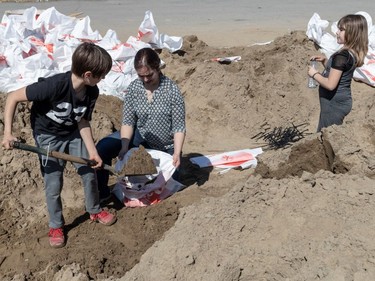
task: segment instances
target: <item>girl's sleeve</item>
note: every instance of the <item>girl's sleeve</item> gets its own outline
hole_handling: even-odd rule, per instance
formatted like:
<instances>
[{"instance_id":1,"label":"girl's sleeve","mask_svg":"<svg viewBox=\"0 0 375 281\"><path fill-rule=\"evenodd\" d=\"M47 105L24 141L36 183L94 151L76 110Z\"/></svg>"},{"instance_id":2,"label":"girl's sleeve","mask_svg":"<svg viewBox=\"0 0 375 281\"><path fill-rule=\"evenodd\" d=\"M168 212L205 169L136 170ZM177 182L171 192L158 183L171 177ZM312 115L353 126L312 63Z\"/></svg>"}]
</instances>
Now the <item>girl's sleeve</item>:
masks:
<instances>
[{"instance_id":1,"label":"girl's sleeve","mask_svg":"<svg viewBox=\"0 0 375 281\"><path fill-rule=\"evenodd\" d=\"M350 59L350 55L348 51L346 50L343 51L333 55L332 61L332 65L331 67L338 70L343 71L347 70L351 68L349 64Z\"/></svg>"}]
</instances>

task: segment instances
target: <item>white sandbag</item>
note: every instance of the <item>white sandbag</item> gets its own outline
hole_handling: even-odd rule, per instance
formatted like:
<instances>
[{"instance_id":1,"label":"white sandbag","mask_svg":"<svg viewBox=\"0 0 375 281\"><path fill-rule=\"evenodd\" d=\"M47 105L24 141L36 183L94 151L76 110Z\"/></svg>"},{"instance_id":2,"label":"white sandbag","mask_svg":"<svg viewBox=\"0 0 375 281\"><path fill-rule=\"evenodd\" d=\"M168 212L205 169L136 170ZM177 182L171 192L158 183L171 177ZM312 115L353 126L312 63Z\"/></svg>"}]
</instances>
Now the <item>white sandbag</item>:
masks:
<instances>
[{"instance_id":1,"label":"white sandbag","mask_svg":"<svg viewBox=\"0 0 375 281\"><path fill-rule=\"evenodd\" d=\"M164 34L160 34L153 18L151 11L146 11L144 19L139 28L137 38L142 41L151 44L155 48L163 49L164 48L168 49L170 52L174 52L178 50L182 47L182 41L183 41L181 37L169 36Z\"/></svg>"},{"instance_id":2,"label":"white sandbag","mask_svg":"<svg viewBox=\"0 0 375 281\"><path fill-rule=\"evenodd\" d=\"M152 205L161 201L170 196L184 187L185 186L172 178L173 173L175 172L175 168L173 165L173 157L170 155L164 152L156 150L146 149L146 151L150 154L157 169L157 174L153 175L137 176L127 176L119 178L112 191L115 196L128 207L139 207ZM133 152L139 148L133 148L126 154L123 160L116 163L115 168L117 171L121 171L123 167Z\"/></svg>"},{"instance_id":3,"label":"white sandbag","mask_svg":"<svg viewBox=\"0 0 375 281\"><path fill-rule=\"evenodd\" d=\"M139 49L146 47L166 49L173 52L182 47L182 38L160 34L156 26L151 11L146 11L145 16L139 28L138 37L130 36L125 44L119 40L115 31L109 30L103 38L97 30L91 29L91 19L87 16L80 19L61 14L53 7L43 10L38 10L34 7L18 11L13 14L8 12L3 16L0 26L0 92L6 93L28 85L37 81L39 77L47 77L54 74L65 72L71 69L71 57L76 47L84 41L90 41L106 49L113 59L113 68L107 76L97 84L101 94L113 95L122 98L129 84L137 77L132 60Z\"/></svg>"},{"instance_id":4,"label":"white sandbag","mask_svg":"<svg viewBox=\"0 0 375 281\"><path fill-rule=\"evenodd\" d=\"M212 155L201 156L190 158L190 160L193 164L197 165L201 168L208 167L213 167L221 169L220 173L225 173L232 169L246 169L251 167L255 168L257 165L257 161L256 157L263 152L262 148L256 148L254 149L245 149L233 151L230 151Z\"/></svg>"}]
</instances>

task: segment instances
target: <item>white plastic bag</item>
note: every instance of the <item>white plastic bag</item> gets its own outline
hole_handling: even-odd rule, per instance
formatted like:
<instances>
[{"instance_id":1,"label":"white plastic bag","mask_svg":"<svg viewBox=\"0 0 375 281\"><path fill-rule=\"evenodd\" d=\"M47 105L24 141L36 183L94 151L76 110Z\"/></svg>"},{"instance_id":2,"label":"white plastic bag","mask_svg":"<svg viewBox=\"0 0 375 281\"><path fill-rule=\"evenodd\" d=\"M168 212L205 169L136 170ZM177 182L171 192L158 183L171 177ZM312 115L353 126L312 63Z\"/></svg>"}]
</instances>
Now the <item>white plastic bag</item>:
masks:
<instances>
[{"instance_id":1,"label":"white plastic bag","mask_svg":"<svg viewBox=\"0 0 375 281\"><path fill-rule=\"evenodd\" d=\"M133 65L134 56L139 49L146 47L167 48L171 53L182 47L182 38L160 34L156 26L151 11L146 11L144 19L139 28L138 37L130 36L126 43L122 43L118 38L114 30L108 30L103 38L98 31L91 28L91 21L88 16L79 19L61 14L53 7L43 10L38 10L34 7L4 15L0 25L0 92L6 93L28 85L37 81L39 77L47 77L54 74L68 71L71 67L71 56L77 46L84 41L90 41L106 49L114 61L114 69L103 79L98 84L100 93L117 96L122 99L130 82L137 78Z\"/></svg>"},{"instance_id":2,"label":"white plastic bag","mask_svg":"<svg viewBox=\"0 0 375 281\"><path fill-rule=\"evenodd\" d=\"M169 50L170 52L174 52L178 50L182 47L182 43L183 41L181 37L169 36L165 34L160 34L153 18L151 11L146 11L144 19L139 28L137 38L142 41L151 44L153 47L161 49L165 48Z\"/></svg>"},{"instance_id":3,"label":"white plastic bag","mask_svg":"<svg viewBox=\"0 0 375 281\"><path fill-rule=\"evenodd\" d=\"M191 158L190 160L193 164L197 165L202 168L211 166L222 169L219 173L224 173L234 168L246 169L252 167L256 168L257 162L256 157L263 152L262 148L257 148L255 149L244 149L235 151L231 151L213 155L201 156Z\"/></svg>"},{"instance_id":4,"label":"white plastic bag","mask_svg":"<svg viewBox=\"0 0 375 281\"><path fill-rule=\"evenodd\" d=\"M137 176L127 176L119 178L112 191L115 196L128 207L141 207L155 204L170 196L184 187L183 185L172 178L173 173L175 172L175 168L173 165L173 160L172 156L164 152L156 150L146 149L146 151L150 154L157 169L157 174L153 175ZM116 163L115 168L117 171L121 171L123 167L133 152L139 148L131 148L125 156L123 160Z\"/></svg>"}]
</instances>

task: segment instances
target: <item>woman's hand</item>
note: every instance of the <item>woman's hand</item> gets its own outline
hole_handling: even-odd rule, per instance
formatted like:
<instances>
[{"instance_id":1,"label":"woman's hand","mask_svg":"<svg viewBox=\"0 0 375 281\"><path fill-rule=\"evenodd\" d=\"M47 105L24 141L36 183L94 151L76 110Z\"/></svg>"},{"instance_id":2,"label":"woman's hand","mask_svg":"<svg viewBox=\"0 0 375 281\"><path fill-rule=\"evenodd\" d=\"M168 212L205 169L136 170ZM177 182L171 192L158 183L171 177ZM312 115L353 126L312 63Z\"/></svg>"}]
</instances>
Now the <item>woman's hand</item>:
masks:
<instances>
[{"instance_id":1,"label":"woman's hand","mask_svg":"<svg viewBox=\"0 0 375 281\"><path fill-rule=\"evenodd\" d=\"M118 155L118 158L120 161L123 160L123 159L125 155L128 151L128 147L127 145L125 146L123 145Z\"/></svg>"}]
</instances>

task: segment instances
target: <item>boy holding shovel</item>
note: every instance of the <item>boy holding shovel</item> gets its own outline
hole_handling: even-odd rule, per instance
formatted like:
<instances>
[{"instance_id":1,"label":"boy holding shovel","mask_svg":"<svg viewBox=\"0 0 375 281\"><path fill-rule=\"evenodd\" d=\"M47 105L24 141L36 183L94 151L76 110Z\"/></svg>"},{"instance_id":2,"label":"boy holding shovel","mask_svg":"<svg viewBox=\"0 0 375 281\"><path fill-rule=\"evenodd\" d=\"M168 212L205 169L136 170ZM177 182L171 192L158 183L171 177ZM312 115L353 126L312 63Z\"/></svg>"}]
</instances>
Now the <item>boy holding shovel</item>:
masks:
<instances>
[{"instance_id":1,"label":"boy holding shovel","mask_svg":"<svg viewBox=\"0 0 375 281\"><path fill-rule=\"evenodd\" d=\"M49 150L65 152L87 158L96 162L95 166L91 167L83 164L74 164L83 181L86 211L90 214L90 219L106 225L111 225L116 221L116 217L100 208L97 181L94 169L102 166L102 160L98 154L95 146L89 121L91 120L92 114L99 92L97 84L110 70L112 66L112 60L109 54L102 48L92 43L85 42L79 45L73 53L71 71L46 78L41 78L37 82L8 94L5 107L4 118L4 137L2 143L5 149L12 149L12 143L18 139L12 135L12 123L18 102L33 101L30 118L36 145ZM66 161L51 157L39 156L40 164L42 174L44 178L44 186L49 216L49 242L52 247L57 248L65 246L64 221L62 210L61 192L63 184L63 172Z\"/></svg>"}]
</instances>

